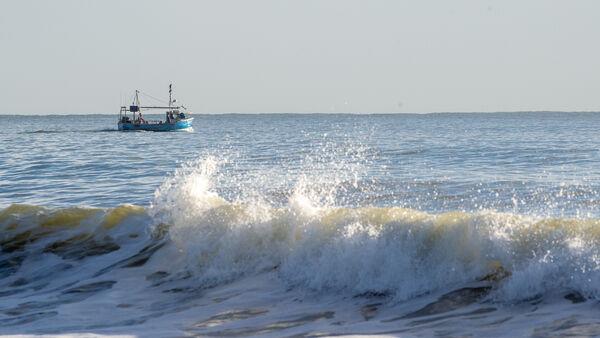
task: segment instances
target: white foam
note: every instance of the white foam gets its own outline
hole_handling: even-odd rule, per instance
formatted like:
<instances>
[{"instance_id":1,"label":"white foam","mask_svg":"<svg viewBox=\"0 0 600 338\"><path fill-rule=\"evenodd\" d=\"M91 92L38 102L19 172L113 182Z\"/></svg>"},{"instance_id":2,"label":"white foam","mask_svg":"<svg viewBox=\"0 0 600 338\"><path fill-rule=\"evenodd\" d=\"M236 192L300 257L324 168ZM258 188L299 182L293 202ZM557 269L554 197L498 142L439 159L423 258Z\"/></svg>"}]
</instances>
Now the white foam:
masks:
<instances>
[{"instance_id":1,"label":"white foam","mask_svg":"<svg viewBox=\"0 0 600 338\"><path fill-rule=\"evenodd\" d=\"M473 213L453 212L441 214L429 214L404 208L346 207L334 205L335 187L345 180L334 179L328 183L323 181L327 175L321 176L314 182L302 174L293 185L287 206L268 205L264 199L228 202L219 197L213 179L218 171L218 160L210 157L187 169L182 180L169 182L157 191L152 209L155 214L170 214L165 221L172 225L171 237L186 256L188 265L208 282L217 284L249 274L277 268L280 276L288 283L316 290L332 290L356 293L371 292L392 292L400 300L443 288L476 280L503 267L512 273L495 297L509 301L521 299L559 287L575 289L591 297L597 297L599 288L593 283L600 278L598 259L598 238L591 229L596 225L594 220L545 219L488 211Z\"/></svg>"}]
</instances>

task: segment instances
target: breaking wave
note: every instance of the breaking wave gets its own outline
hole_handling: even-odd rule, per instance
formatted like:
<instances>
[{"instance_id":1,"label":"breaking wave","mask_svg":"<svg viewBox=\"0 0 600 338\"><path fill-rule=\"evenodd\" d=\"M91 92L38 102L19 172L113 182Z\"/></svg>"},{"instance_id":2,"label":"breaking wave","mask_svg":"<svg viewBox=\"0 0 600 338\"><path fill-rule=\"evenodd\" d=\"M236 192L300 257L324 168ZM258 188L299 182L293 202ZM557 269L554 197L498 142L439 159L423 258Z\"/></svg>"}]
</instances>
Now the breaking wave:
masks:
<instances>
[{"instance_id":1,"label":"breaking wave","mask_svg":"<svg viewBox=\"0 0 600 338\"><path fill-rule=\"evenodd\" d=\"M245 194L253 198L227 200L218 194L221 159L208 156L179 170L156 191L154 201L149 211L155 222L169 224L170 239L181 250L188 268L195 272L203 283L214 285L231 281L246 275L275 270L282 279L291 285L320 291L331 290L356 294L375 293L392 295L399 301L430 292L480 280L484 278L500 280L492 296L500 301L514 301L533 297L557 288L573 289L590 298L600 298L600 219L546 218L488 211L472 213L457 211L434 214L401 207L351 207L335 205L335 187L347 179L337 175L338 180L327 184L321 180L310 181L306 176L299 177L287 192L287 203L276 206L258 192Z\"/></svg>"},{"instance_id":2,"label":"breaking wave","mask_svg":"<svg viewBox=\"0 0 600 338\"><path fill-rule=\"evenodd\" d=\"M332 172L321 170L316 175L302 174L279 186L285 188L277 194L265 192L263 180L281 180L271 172L259 179L251 175L247 180L228 177L227 159L207 156L183 166L165 180L157 190L150 206L121 205L114 208L69 207L57 208L16 204L0 210L0 295L6 302L0 306L0 326L15 328L5 332L19 333L19 325L33 321L48 322L71 304L85 301L90 308L98 308L103 300L94 296L111 289L126 300L113 300L119 310L126 319L116 320L106 313L100 322L85 318L86 326L52 324L52 329L37 328L35 332L48 333L142 324L148 320L199 306L208 288L212 288L214 304L244 292L253 292L253 278L273 286L284 285L285 289L337 297L341 301L349 296L361 298L384 297L389 304L409 304L410 313L382 320L380 324L459 310L483 300L498 304L522 303L556 293L568 293L568 299L577 302L600 298L600 219L541 217L485 210L476 212L452 211L435 213L394 206L353 205L346 197L361 192L365 172L359 164L337 163ZM268 310L257 307L260 299L248 296L248 309L239 311L242 315L259 316ZM298 323L305 323L304 318L331 318L334 313L313 303L314 314L298 317ZM214 315L191 330L211 333L209 324L229 317L227 313L218 315ZM368 303L360 310L367 321L381 303ZM442 298L416 311L423 299L431 299L442 293ZM464 312L468 314L497 310L487 307ZM237 280L249 285L241 291L235 287ZM293 326L296 321L280 321ZM418 319L413 325L428 322Z\"/></svg>"},{"instance_id":3,"label":"breaking wave","mask_svg":"<svg viewBox=\"0 0 600 338\"><path fill-rule=\"evenodd\" d=\"M348 183L347 177L329 184L302 175L286 193L287 201L283 205L272 203L258 192L247 193L243 199L229 200L218 195L221 160L209 156L183 167L167 179L156 192L152 205L147 208L131 205L124 205L109 209L78 207L55 209L29 205L12 205L0 212L0 245L5 255L17 252L55 254L64 259L76 260L113 253L127 243L139 241L140 254L150 246L154 252L162 248L155 241L166 233L167 242L178 249L181 260L178 266L168 266L165 270L191 271L196 277L193 282L203 287L217 286L247 276L273 271L289 286L318 291L331 291L343 293L388 295L399 301L484 280L496 283L490 297L500 302L513 302L537 296L556 289L573 290L588 298L600 299L600 219L546 218L491 211L430 213L402 207L352 207L335 204L335 187L342 182ZM10 277L23 265L26 256L13 256L0 263L0 278ZM117 262L128 257L118 254L112 259Z\"/></svg>"}]
</instances>

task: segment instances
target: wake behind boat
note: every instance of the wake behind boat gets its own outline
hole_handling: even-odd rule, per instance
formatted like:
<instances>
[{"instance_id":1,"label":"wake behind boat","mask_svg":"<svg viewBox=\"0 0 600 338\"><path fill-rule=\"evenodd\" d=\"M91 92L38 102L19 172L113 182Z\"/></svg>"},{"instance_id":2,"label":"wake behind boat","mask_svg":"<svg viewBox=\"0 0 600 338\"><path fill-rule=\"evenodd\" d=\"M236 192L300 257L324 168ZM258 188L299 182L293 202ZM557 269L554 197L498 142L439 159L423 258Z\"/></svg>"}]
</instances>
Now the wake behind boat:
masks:
<instances>
[{"instance_id":1,"label":"wake behind boat","mask_svg":"<svg viewBox=\"0 0 600 338\"><path fill-rule=\"evenodd\" d=\"M118 124L118 130L123 131L137 130L154 131L173 131L187 129L192 127L193 118L189 117L190 114L183 105L177 106L172 105L177 101L172 98L172 83L169 86L169 97L168 106L141 106L139 98L140 91L136 90L132 104L128 107L123 105L120 109ZM152 110L154 109L166 109L165 121L157 120L147 120L143 118L142 110ZM127 116L129 111L132 116Z\"/></svg>"}]
</instances>

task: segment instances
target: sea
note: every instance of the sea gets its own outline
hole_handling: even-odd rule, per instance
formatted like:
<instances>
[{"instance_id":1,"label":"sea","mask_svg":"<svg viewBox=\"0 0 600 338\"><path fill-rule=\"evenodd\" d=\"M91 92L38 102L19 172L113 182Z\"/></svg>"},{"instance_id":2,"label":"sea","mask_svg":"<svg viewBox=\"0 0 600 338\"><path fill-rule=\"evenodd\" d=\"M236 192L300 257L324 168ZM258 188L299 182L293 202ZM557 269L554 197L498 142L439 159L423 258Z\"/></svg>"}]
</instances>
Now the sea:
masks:
<instances>
[{"instance_id":1,"label":"sea","mask_svg":"<svg viewBox=\"0 0 600 338\"><path fill-rule=\"evenodd\" d=\"M228 337L251 336L280 337L362 336L423 337L556 337L600 336L600 113L556 112L524 112L520 113L345 114L194 114L193 130L165 133L116 131L117 115L59 115L37 116L0 115L0 335L167 337Z\"/></svg>"}]
</instances>

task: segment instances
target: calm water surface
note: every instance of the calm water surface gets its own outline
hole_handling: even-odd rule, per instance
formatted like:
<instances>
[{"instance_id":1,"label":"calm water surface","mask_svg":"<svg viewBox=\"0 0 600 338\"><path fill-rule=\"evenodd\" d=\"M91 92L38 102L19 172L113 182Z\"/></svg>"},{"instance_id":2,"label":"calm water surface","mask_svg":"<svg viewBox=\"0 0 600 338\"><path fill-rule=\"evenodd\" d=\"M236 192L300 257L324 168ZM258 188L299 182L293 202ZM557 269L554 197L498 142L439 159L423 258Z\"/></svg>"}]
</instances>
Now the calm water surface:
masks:
<instances>
[{"instance_id":1,"label":"calm water surface","mask_svg":"<svg viewBox=\"0 0 600 338\"><path fill-rule=\"evenodd\" d=\"M223 159L221 172L226 172L218 188L224 196L239 196L241 189L266 190L275 202L284 199L300 177L326 175L358 176L357 185L336 194L334 203L342 205L397 205L430 211L493 209L515 212L555 215L598 215L598 192L600 188L600 142L598 136L600 113L497 113L493 114L355 115L328 114L197 115L193 132L154 133L150 132L117 132L113 115L69 116L0 116L0 140L5 146L0 155L0 206L22 203L50 206L83 205L109 207L125 203L148 205L155 190L166 177L184 163L209 155Z\"/></svg>"}]
</instances>

